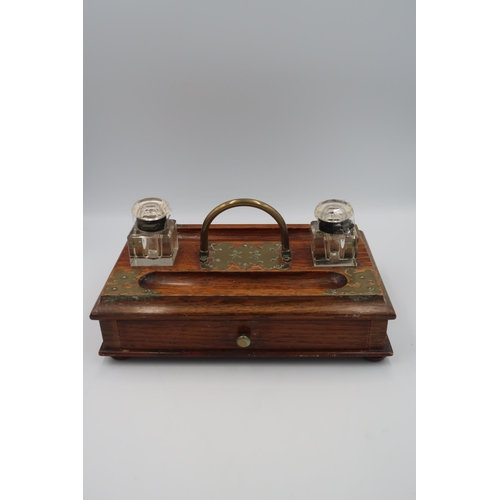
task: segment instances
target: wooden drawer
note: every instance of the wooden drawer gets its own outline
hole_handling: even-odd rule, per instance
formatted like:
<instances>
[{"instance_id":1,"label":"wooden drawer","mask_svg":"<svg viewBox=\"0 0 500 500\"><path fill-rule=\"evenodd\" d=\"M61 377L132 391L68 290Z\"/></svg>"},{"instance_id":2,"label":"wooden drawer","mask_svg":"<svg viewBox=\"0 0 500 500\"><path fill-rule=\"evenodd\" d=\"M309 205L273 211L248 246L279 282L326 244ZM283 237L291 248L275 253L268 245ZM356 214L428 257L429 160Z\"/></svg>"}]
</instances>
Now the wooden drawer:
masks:
<instances>
[{"instance_id":1,"label":"wooden drawer","mask_svg":"<svg viewBox=\"0 0 500 500\"><path fill-rule=\"evenodd\" d=\"M237 338L243 335L250 339L250 345L244 349L355 349L367 349L369 342L371 321L361 320L340 320L331 319L310 321L300 320L293 321L263 320L214 321L205 320L129 321L118 321L118 331L122 348L134 350L203 349L238 349Z\"/></svg>"}]
</instances>

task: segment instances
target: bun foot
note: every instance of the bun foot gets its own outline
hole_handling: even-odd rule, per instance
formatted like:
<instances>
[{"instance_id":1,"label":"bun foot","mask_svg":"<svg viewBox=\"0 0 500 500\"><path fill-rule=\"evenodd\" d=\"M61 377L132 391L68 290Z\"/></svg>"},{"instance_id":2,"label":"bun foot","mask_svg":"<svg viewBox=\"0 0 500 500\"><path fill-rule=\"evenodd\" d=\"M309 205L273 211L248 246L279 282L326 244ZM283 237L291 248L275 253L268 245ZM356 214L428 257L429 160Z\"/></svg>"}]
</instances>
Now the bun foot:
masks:
<instances>
[{"instance_id":1,"label":"bun foot","mask_svg":"<svg viewBox=\"0 0 500 500\"><path fill-rule=\"evenodd\" d=\"M383 357L365 357L366 360L374 362L378 362L384 360L386 356L381 356Z\"/></svg>"},{"instance_id":2,"label":"bun foot","mask_svg":"<svg viewBox=\"0 0 500 500\"><path fill-rule=\"evenodd\" d=\"M127 356L111 356L112 359L120 361L129 359L129 357Z\"/></svg>"}]
</instances>

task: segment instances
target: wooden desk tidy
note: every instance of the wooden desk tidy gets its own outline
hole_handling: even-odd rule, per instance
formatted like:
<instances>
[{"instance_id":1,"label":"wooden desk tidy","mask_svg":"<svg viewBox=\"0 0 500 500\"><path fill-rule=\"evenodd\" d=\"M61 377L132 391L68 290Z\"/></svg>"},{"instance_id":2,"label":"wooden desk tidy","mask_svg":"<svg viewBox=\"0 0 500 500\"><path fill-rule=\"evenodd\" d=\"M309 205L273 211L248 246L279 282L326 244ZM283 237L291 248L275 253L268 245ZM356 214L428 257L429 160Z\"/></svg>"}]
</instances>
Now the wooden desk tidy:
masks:
<instances>
[{"instance_id":1,"label":"wooden desk tidy","mask_svg":"<svg viewBox=\"0 0 500 500\"><path fill-rule=\"evenodd\" d=\"M276 225L214 225L210 227L210 251L200 263L200 237L202 225L178 225L178 251L174 265L167 267L131 267L127 246L122 251L91 313L91 319L99 320L103 341L99 354L117 359L132 357L217 357L240 358L273 357L361 357L377 361L393 354L387 331L388 320L396 319L396 315L381 279L363 233L359 232L357 266L314 267L311 253L311 227L307 225L291 225L287 226L291 261L277 259L279 248L279 232ZM211 221L202 227L207 231Z\"/></svg>"}]
</instances>

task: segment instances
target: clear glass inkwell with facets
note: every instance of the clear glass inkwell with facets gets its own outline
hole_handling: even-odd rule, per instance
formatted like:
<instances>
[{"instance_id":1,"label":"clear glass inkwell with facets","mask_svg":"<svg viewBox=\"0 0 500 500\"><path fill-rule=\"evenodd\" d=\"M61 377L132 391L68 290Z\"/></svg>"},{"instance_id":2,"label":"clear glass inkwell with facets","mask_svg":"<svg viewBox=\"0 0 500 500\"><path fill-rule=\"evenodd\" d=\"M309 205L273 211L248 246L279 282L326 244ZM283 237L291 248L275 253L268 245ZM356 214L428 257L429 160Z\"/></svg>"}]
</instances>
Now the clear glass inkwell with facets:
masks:
<instances>
[{"instance_id":1,"label":"clear glass inkwell with facets","mask_svg":"<svg viewBox=\"0 0 500 500\"><path fill-rule=\"evenodd\" d=\"M173 266L178 249L178 240L176 222L170 218L171 209L167 202L159 198L146 198L136 202L132 209L132 213L136 219L134 225L127 238L130 261L131 266Z\"/></svg>"},{"instance_id":2,"label":"clear glass inkwell with facets","mask_svg":"<svg viewBox=\"0 0 500 500\"><path fill-rule=\"evenodd\" d=\"M311 222L312 238L312 251L313 261L315 266L356 266L358 238L357 228L355 224L353 207L347 202L340 200L331 199L322 202L317 205L314 214L318 220Z\"/></svg>"}]
</instances>

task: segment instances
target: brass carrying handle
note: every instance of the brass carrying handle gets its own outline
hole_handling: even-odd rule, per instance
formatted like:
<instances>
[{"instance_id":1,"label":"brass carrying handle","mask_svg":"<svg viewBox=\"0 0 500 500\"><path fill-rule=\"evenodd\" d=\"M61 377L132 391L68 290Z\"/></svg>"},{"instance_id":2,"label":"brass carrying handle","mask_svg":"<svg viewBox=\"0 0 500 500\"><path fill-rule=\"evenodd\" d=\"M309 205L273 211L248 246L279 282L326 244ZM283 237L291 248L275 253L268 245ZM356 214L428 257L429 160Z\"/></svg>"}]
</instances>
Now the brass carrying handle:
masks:
<instances>
[{"instance_id":1,"label":"brass carrying handle","mask_svg":"<svg viewBox=\"0 0 500 500\"><path fill-rule=\"evenodd\" d=\"M283 261L287 262L291 261L291 253L289 243L288 230L285 222L282 216L271 206L259 200L244 198L230 200L223 203L214 208L207 216L204 221L201 229L200 240L200 262L203 263L208 260L209 254L208 229L213 220L221 213L231 208L244 206L257 208L266 212L274 218L279 225L281 236L281 246L282 244L281 254Z\"/></svg>"}]
</instances>

